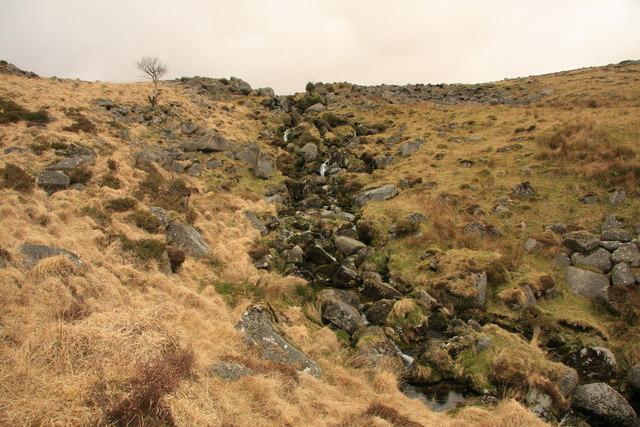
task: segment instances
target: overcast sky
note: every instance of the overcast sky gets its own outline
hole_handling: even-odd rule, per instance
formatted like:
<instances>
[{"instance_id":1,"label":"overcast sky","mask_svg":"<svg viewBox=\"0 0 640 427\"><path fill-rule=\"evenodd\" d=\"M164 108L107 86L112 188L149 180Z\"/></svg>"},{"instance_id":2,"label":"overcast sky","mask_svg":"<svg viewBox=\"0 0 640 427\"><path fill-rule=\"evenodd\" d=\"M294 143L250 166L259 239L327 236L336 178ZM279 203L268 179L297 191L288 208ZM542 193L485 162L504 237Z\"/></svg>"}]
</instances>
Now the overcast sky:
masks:
<instances>
[{"instance_id":1,"label":"overcast sky","mask_svg":"<svg viewBox=\"0 0 640 427\"><path fill-rule=\"evenodd\" d=\"M240 77L255 87L271 86L280 95L303 91L307 81L324 82L346 81L359 84L452 83L483 82L618 62L627 59L640 59L640 0L367 0L140 0L0 0L0 58L39 75L119 82L140 80L140 74L134 67L134 62L144 56L158 56L169 66L168 78L198 75L212 77Z\"/></svg>"}]
</instances>

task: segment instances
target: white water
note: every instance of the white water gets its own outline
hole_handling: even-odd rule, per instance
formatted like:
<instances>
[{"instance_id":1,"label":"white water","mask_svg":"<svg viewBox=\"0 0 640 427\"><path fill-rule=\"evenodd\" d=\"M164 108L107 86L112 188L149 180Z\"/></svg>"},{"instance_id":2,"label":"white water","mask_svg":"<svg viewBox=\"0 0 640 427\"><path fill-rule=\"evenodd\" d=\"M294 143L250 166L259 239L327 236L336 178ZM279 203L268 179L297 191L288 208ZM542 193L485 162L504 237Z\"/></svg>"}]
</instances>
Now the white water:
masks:
<instances>
[{"instance_id":1,"label":"white water","mask_svg":"<svg viewBox=\"0 0 640 427\"><path fill-rule=\"evenodd\" d=\"M328 163L328 161L325 161L320 167L319 172L321 174L319 175L324 177L327 169Z\"/></svg>"},{"instance_id":2,"label":"white water","mask_svg":"<svg viewBox=\"0 0 640 427\"><path fill-rule=\"evenodd\" d=\"M283 136L283 141L285 142L289 142L289 138L291 130L292 129L286 129Z\"/></svg>"},{"instance_id":3,"label":"white water","mask_svg":"<svg viewBox=\"0 0 640 427\"><path fill-rule=\"evenodd\" d=\"M404 361L410 366L413 364L414 360L414 358L406 354L402 353L401 352L401 356Z\"/></svg>"}]
</instances>

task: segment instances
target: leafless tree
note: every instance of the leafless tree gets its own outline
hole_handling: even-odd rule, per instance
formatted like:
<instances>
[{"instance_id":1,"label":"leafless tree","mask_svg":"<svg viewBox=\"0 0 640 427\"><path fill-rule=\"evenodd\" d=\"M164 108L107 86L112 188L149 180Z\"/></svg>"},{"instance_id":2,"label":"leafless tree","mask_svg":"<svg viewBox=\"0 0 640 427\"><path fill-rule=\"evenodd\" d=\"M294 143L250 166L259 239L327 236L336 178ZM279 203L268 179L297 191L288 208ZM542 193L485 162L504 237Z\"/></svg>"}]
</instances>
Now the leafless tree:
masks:
<instances>
[{"instance_id":1,"label":"leafless tree","mask_svg":"<svg viewBox=\"0 0 640 427\"><path fill-rule=\"evenodd\" d=\"M154 93L148 96L149 101L153 109L157 105L158 99L160 95L160 91L158 87L158 82L168 71L167 66L159 58L154 56L155 57L144 57L135 63L136 68L144 73L144 78L150 79L154 85Z\"/></svg>"}]
</instances>

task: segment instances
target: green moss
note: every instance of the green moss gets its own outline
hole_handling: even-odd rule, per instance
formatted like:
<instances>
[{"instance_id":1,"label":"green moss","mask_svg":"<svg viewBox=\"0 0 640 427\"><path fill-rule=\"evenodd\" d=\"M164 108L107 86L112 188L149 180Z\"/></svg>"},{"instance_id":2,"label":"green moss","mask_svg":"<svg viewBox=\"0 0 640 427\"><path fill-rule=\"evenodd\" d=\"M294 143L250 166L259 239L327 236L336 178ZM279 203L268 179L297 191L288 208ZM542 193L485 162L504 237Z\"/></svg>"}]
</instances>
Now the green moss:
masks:
<instances>
[{"instance_id":1,"label":"green moss","mask_svg":"<svg viewBox=\"0 0 640 427\"><path fill-rule=\"evenodd\" d=\"M85 206L80 210L80 214L92 218L100 227L105 227L111 223L111 217L105 212L93 206Z\"/></svg>"},{"instance_id":2,"label":"green moss","mask_svg":"<svg viewBox=\"0 0 640 427\"><path fill-rule=\"evenodd\" d=\"M126 236L122 235L119 238L123 250L135 256L139 261L148 261L155 260L160 261L165 250L165 244L159 240L143 238L144 239L130 239Z\"/></svg>"},{"instance_id":3,"label":"green moss","mask_svg":"<svg viewBox=\"0 0 640 427\"><path fill-rule=\"evenodd\" d=\"M264 289L254 285L244 283L222 282L217 283L212 283L217 293L222 296L225 301L232 306L235 306L241 299L246 298L256 301L263 298L264 294Z\"/></svg>"},{"instance_id":4,"label":"green moss","mask_svg":"<svg viewBox=\"0 0 640 427\"><path fill-rule=\"evenodd\" d=\"M161 224L159 219L148 211L138 210L125 217L127 221L146 231L150 233L156 233L158 230Z\"/></svg>"}]
</instances>

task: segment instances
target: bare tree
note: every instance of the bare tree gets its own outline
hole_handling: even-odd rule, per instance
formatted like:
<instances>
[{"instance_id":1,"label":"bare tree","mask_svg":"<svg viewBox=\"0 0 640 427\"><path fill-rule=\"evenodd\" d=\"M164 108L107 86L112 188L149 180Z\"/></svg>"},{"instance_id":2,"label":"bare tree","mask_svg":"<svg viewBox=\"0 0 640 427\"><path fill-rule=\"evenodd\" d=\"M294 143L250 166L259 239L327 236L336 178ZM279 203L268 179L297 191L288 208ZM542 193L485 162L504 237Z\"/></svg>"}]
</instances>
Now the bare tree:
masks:
<instances>
[{"instance_id":1,"label":"bare tree","mask_svg":"<svg viewBox=\"0 0 640 427\"><path fill-rule=\"evenodd\" d=\"M167 66L159 58L154 56L155 57L144 57L135 63L136 68L144 73L144 78L149 79L154 83L154 90L153 94L148 96L148 98L152 108L156 106L160 95L160 91L158 87L158 82L168 71Z\"/></svg>"}]
</instances>

